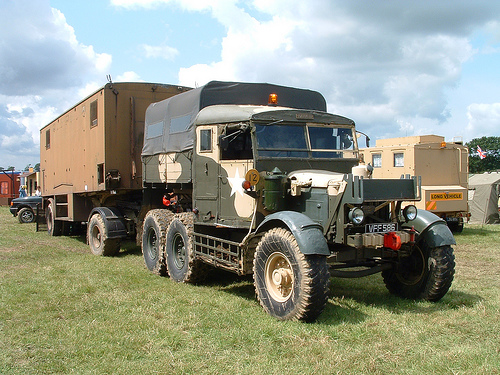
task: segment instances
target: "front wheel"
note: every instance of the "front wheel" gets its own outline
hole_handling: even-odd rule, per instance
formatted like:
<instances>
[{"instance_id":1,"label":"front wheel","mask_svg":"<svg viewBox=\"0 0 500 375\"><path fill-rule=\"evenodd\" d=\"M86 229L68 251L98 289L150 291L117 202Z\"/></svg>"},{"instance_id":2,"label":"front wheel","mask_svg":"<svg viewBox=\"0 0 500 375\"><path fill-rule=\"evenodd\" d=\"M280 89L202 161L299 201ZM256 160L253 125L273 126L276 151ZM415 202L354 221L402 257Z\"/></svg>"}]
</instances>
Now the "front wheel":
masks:
<instances>
[{"instance_id":1,"label":"front wheel","mask_svg":"<svg viewBox=\"0 0 500 375\"><path fill-rule=\"evenodd\" d=\"M403 258L395 268L388 270L382 272L385 285L390 292L401 297L411 299L421 299L431 301L437 301L443 297L449 289L452 283L454 275L455 265L453 250L451 246L443 246L434 248L430 248L424 243L415 246L412 253L409 257Z\"/></svg>"},{"instance_id":2,"label":"front wheel","mask_svg":"<svg viewBox=\"0 0 500 375\"><path fill-rule=\"evenodd\" d=\"M18 219L20 223L31 223L35 221L35 215L32 209L28 207L25 207L20 210L19 211L18 215Z\"/></svg>"},{"instance_id":3,"label":"front wheel","mask_svg":"<svg viewBox=\"0 0 500 375\"><path fill-rule=\"evenodd\" d=\"M323 310L328 300L330 276L325 256L317 255L306 255L302 254L295 238L288 230L281 228L274 228L267 232L260 241L255 252L253 274L254 272L254 283L258 299L260 303L266 312L280 320L291 320L314 321Z\"/></svg>"}]
</instances>

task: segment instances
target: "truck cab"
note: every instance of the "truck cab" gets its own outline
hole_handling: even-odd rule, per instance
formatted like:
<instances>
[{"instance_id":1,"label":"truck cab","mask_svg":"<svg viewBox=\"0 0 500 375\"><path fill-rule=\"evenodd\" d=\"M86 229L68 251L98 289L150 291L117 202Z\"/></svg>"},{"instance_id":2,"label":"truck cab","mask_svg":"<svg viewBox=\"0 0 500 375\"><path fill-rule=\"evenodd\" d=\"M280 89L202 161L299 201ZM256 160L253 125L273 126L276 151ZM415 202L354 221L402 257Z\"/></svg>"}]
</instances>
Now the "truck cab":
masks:
<instances>
[{"instance_id":1,"label":"truck cab","mask_svg":"<svg viewBox=\"0 0 500 375\"><path fill-rule=\"evenodd\" d=\"M151 105L147 110L143 160L144 202L154 208L145 215L142 236L142 247L146 264L150 270L182 282L197 282L204 274L207 264L241 274L253 274L257 297L265 310L279 319L314 320L327 304L330 277L359 277L381 272L390 292L407 298L440 299L450 287L454 272L453 237L445 222L431 213L417 209L413 203L420 199L420 184L418 176L405 176L395 179L372 179L369 166L361 163L354 120L327 112L324 98L319 93L275 85L211 82L205 86Z\"/></svg>"}]
</instances>

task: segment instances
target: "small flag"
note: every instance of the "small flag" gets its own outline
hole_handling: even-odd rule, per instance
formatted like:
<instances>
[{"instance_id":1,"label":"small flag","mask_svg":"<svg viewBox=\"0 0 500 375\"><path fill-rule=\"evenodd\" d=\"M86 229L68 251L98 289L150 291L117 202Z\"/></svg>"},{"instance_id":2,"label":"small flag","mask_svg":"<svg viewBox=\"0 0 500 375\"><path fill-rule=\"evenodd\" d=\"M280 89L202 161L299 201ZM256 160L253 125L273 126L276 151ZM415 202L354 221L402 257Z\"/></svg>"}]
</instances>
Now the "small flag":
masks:
<instances>
[{"instance_id":1,"label":"small flag","mask_svg":"<svg viewBox=\"0 0 500 375\"><path fill-rule=\"evenodd\" d=\"M479 146L478 144L477 148L477 152L480 158L480 159L484 159L486 157L486 153L482 151L482 150Z\"/></svg>"}]
</instances>

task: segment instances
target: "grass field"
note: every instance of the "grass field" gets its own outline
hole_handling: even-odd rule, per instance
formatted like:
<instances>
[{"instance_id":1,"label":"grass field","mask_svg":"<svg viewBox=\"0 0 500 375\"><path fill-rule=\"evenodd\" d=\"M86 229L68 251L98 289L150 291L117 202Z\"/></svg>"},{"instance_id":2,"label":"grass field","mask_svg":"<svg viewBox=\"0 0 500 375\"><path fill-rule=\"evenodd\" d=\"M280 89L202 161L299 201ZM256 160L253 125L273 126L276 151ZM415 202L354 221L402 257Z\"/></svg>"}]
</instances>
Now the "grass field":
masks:
<instances>
[{"instance_id":1,"label":"grass field","mask_svg":"<svg viewBox=\"0 0 500 375\"><path fill-rule=\"evenodd\" d=\"M439 303L404 301L388 293L379 274L361 279L331 279L331 300L316 323L280 322L265 314L256 299L251 278L242 278L216 271L205 284L196 286L176 283L149 273L145 267L140 249L131 243L125 243L118 257L106 258L91 255L83 237L50 237L45 233L36 233L34 224L18 224L5 206L0 209L0 374L9 374L292 374L500 374L500 226L467 226L462 234L456 236L456 275L451 290Z\"/></svg>"}]
</instances>

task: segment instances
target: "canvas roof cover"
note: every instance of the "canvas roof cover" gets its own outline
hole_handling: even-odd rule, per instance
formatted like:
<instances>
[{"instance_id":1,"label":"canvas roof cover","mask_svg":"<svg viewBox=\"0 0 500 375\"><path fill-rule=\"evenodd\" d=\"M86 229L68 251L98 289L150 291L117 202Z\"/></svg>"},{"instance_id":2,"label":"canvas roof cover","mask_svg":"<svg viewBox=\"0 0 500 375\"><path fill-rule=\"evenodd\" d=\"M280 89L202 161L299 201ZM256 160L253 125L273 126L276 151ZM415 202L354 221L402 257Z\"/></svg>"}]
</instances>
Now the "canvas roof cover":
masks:
<instances>
[{"instance_id":1,"label":"canvas roof cover","mask_svg":"<svg viewBox=\"0 0 500 375\"><path fill-rule=\"evenodd\" d=\"M203 86L150 105L146 112L145 121L144 144L141 156L149 156L171 152L180 152L193 148L195 133L194 122L200 110L209 106L223 104L246 105L268 105L269 94L274 93L278 95L278 101L280 106L298 109L304 109L326 111L326 102L324 98L319 92L264 83L246 83L213 81Z\"/></svg>"},{"instance_id":2,"label":"canvas roof cover","mask_svg":"<svg viewBox=\"0 0 500 375\"><path fill-rule=\"evenodd\" d=\"M469 207L471 215L470 220L472 222L477 222L489 224L498 223L500 222L498 209L498 203L500 179L500 173L496 172L492 173L486 173L474 175L469 178Z\"/></svg>"}]
</instances>

